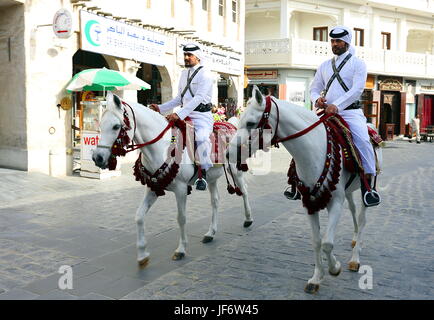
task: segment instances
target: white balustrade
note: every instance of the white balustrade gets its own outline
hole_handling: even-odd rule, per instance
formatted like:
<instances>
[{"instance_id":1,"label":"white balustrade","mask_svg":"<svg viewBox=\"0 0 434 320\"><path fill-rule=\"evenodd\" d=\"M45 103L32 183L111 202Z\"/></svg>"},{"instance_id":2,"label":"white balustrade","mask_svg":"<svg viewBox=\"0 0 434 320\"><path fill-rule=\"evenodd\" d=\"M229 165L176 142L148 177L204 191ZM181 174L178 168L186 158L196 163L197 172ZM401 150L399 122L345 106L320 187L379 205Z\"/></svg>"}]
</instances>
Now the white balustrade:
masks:
<instances>
[{"instance_id":1,"label":"white balustrade","mask_svg":"<svg viewBox=\"0 0 434 320\"><path fill-rule=\"evenodd\" d=\"M314 41L299 39L292 39L292 64L295 66L301 66L308 67L316 69L322 62L326 60L332 56L332 52L330 46L328 42Z\"/></svg>"},{"instance_id":2,"label":"white balustrade","mask_svg":"<svg viewBox=\"0 0 434 320\"><path fill-rule=\"evenodd\" d=\"M356 56L363 60L366 64L368 69L368 72L377 73L382 73L385 71L384 68L384 50L382 49L374 49L363 47L355 47L356 52Z\"/></svg>"},{"instance_id":3,"label":"white balustrade","mask_svg":"<svg viewBox=\"0 0 434 320\"><path fill-rule=\"evenodd\" d=\"M248 41L246 43L246 64L252 66L256 65L269 66L277 65L291 67L315 69L324 61L333 55L330 47L330 43L317 41L289 38L291 39L279 39ZM430 55L370 48L362 47L356 47L356 55L366 62L369 73L375 73L395 75L434 78L434 55Z\"/></svg>"},{"instance_id":4,"label":"white balustrade","mask_svg":"<svg viewBox=\"0 0 434 320\"><path fill-rule=\"evenodd\" d=\"M434 78L434 55L428 55L427 53L426 58L426 74L428 78Z\"/></svg>"},{"instance_id":5,"label":"white balustrade","mask_svg":"<svg viewBox=\"0 0 434 320\"><path fill-rule=\"evenodd\" d=\"M385 50L385 72L392 74L400 74L418 76L424 76L426 71L426 54L421 54L404 52Z\"/></svg>"},{"instance_id":6,"label":"white balustrade","mask_svg":"<svg viewBox=\"0 0 434 320\"><path fill-rule=\"evenodd\" d=\"M271 64L288 65L290 62L290 39L274 39L268 40L247 41L245 50L246 58L246 65L255 64Z\"/></svg>"}]
</instances>

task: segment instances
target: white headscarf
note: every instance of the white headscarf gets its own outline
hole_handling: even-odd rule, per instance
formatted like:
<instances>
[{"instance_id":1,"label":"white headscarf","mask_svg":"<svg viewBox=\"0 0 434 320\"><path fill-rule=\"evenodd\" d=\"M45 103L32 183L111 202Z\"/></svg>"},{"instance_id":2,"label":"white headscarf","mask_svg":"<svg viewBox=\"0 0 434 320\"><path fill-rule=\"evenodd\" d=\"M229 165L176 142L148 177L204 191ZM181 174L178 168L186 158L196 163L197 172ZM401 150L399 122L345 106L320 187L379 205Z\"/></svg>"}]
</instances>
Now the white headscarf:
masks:
<instances>
[{"instance_id":1,"label":"white headscarf","mask_svg":"<svg viewBox=\"0 0 434 320\"><path fill-rule=\"evenodd\" d=\"M186 44L183 49L184 53L190 53L194 55L200 60L201 64L203 64L204 56L203 52L201 48L198 44L192 43L188 43L190 44Z\"/></svg>"},{"instance_id":2,"label":"white headscarf","mask_svg":"<svg viewBox=\"0 0 434 320\"><path fill-rule=\"evenodd\" d=\"M330 31L329 35L331 39L336 39L341 40L345 42L349 45L349 52L353 55L355 55L355 49L354 47L351 43L352 37L352 30L345 26L336 26Z\"/></svg>"}]
</instances>

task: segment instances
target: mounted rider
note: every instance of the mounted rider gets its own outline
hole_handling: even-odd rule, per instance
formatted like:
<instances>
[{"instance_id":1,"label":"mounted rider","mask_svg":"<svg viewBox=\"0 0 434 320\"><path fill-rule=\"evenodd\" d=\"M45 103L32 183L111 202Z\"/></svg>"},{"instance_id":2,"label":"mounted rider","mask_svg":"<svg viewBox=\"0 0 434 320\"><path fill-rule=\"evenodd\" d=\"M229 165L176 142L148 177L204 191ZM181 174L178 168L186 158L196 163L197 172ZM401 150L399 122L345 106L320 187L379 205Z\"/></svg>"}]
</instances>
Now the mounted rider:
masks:
<instances>
[{"instance_id":1,"label":"mounted rider","mask_svg":"<svg viewBox=\"0 0 434 320\"><path fill-rule=\"evenodd\" d=\"M315 107L325 109L325 114L333 114L338 113L349 125L354 143L359 152L365 175L369 185L371 186L372 177L376 175L376 161L373 147L370 141L367 126L367 120L363 112L362 106L358 99L360 98L365 86L367 75L367 68L364 61L355 56L355 51L351 44L352 34L350 29L344 26L338 26L333 28L329 34L331 41L332 50L335 55L332 59L323 62L317 70L311 88L310 96ZM380 197L376 191L369 192L362 180L361 182L362 196L365 206L374 206L380 204Z\"/></svg>"},{"instance_id":2,"label":"mounted rider","mask_svg":"<svg viewBox=\"0 0 434 320\"><path fill-rule=\"evenodd\" d=\"M197 190L206 190L207 186L206 177L206 172L213 164L210 157L211 153L211 143L209 137L213 130L213 125L214 121L211 111L212 106L211 102L212 96L214 79L211 73L207 68L203 66L203 52L197 44L186 44L183 49L184 55L184 60L186 69L182 72L179 84L178 95L173 99L161 105L153 104L149 107L158 112L164 113L176 107L181 106L179 110L166 116L168 121L184 120L187 116L193 121L195 133L196 150L196 154L199 161L201 171L199 175L200 178L195 182Z\"/></svg>"}]
</instances>

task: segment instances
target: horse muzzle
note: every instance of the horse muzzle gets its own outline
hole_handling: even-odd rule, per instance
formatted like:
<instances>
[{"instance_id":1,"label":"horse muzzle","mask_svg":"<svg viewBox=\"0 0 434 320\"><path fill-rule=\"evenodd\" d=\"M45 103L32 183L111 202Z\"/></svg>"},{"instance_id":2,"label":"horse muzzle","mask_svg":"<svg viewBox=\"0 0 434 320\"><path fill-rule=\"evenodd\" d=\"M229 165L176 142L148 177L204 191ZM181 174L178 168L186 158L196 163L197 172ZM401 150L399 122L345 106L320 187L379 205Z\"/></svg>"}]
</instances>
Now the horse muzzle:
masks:
<instances>
[{"instance_id":1,"label":"horse muzzle","mask_svg":"<svg viewBox=\"0 0 434 320\"><path fill-rule=\"evenodd\" d=\"M97 148L96 150L93 151L92 160L93 160L95 165L100 168L102 169L106 169L108 164L108 157L105 157L100 151L99 153Z\"/></svg>"}]
</instances>

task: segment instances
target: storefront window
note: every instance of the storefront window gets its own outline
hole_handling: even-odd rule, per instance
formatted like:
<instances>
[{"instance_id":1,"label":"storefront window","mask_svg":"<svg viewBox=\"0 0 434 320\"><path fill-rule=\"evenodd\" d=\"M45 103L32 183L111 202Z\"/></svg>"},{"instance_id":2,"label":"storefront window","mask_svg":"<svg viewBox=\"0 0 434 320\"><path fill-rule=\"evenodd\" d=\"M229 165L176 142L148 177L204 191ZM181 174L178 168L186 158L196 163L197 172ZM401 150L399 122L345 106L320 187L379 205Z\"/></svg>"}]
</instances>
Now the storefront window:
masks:
<instances>
[{"instance_id":1,"label":"storefront window","mask_svg":"<svg viewBox=\"0 0 434 320\"><path fill-rule=\"evenodd\" d=\"M95 101L99 96L103 96L103 92L93 91L83 91L73 93L73 112L72 133L73 147L79 147L81 142L81 134L84 129L83 113L84 111L83 101ZM94 53L81 50L78 50L73 57L73 75L74 75L84 70L95 68L109 68L107 62L101 54Z\"/></svg>"}]
</instances>

